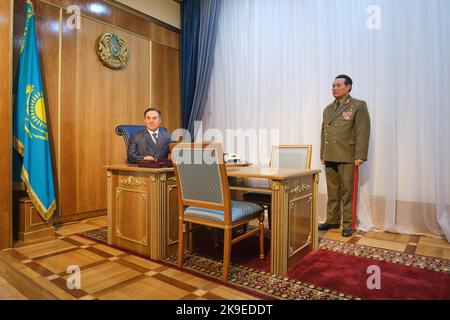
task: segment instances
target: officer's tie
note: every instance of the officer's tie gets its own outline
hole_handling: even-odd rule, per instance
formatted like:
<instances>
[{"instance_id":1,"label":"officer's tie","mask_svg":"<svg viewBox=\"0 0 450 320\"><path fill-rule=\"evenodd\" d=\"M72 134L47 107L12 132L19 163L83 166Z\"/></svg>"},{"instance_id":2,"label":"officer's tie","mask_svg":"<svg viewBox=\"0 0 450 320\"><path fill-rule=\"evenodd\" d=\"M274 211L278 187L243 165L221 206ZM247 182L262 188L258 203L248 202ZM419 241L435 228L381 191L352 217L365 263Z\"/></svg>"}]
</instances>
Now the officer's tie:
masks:
<instances>
[{"instance_id":1,"label":"officer's tie","mask_svg":"<svg viewBox=\"0 0 450 320\"><path fill-rule=\"evenodd\" d=\"M156 145L158 141L158 137L157 133L152 133L154 139L155 145Z\"/></svg>"},{"instance_id":2,"label":"officer's tie","mask_svg":"<svg viewBox=\"0 0 450 320\"><path fill-rule=\"evenodd\" d=\"M337 111L339 109L340 105L341 104L339 100L338 99L335 105L335 109L334 107L335 111Z\"/></svg>"}]
</instances>

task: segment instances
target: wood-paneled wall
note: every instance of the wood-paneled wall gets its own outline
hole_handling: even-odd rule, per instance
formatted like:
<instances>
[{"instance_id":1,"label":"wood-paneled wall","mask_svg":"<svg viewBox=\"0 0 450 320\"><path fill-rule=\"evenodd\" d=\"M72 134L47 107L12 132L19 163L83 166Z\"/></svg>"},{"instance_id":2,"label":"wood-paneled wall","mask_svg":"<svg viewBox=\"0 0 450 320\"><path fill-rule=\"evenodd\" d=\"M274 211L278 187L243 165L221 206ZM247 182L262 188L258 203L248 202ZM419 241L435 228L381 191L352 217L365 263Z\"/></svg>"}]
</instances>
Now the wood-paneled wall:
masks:
<instances>
[{"instance_id":1,"label":"wood-paneled wall","mask_svg":"<svg viewBox=\"0 0 450 320\"><path fill-rule=\"evenodd\" d=\"M103 165L125 163L126 155L123 139L114 134L115 126L122 124L143 124L143 111L149 106L158 107L163 113L163 125L171 131L181 126L180 95L179 32L151 18L138 15L106 1L82 0L35 0L36 16L42 72L45 84L57 199L56 223L74 220L106 213L106 175ZM98 59L95 49L96 39L105 32L113 32L127 41L129 53L128 67L118 71L106 68ZM67 5L79 5L82 13L80 30L68 28L66 21L69 16L66 11ZM16 19L14 38L20 38L23 31L23 20ZM15 9L16 17L24 14L24 1L16 1ZM89 8L94 3L101 12L94 13Z\"/></svg>"},{"instance_id":2,"label":"wood-paneled wall","mask_svg":"<svg viewBox=\"0 0 450 320\"><path fill-rule=\"evenodd\" d=\"M12 143L12 41L13 19L13 0L4 0L0 2L0 38L2 42L2 48L0 52L0 126L2 129L0 136L0 230L0 249L6 248L11 246L12 234Z\"/></svg>"}]
</instances>

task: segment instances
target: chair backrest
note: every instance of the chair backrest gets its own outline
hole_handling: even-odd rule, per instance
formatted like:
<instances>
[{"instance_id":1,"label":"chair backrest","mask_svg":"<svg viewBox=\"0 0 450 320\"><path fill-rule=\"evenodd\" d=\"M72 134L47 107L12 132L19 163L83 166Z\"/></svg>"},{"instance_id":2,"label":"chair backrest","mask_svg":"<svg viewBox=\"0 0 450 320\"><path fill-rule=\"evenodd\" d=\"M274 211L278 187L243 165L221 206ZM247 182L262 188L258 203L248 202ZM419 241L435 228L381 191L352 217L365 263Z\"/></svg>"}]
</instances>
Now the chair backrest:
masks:
<instances>
[{"instance_id":1,"label":"chair backrest","mask_svg":"<svg viewBox=\"0 0 450 320\"><path fill-rule=\"evenodd\" d=\"M177 182L183 206L193 206L228 212L231 202L228 182L225 165L223 159L223 151L220 144L208 143L199 144L199 143L174 143L170 145L171 151L171 157L174 165Z\"/></svg>"},{"instance_id":2,"label":"chair backrest","mask_svg":"<svg viewBox=\"0 0 450 320\"><path fill-rule=\"evenodd\" d=\"M120 125L115 128L115 132L118 136L122 136L124 140L125 146L125 148L128 154L128 149L130 137L136 132L140 131L146 128L142 125ZM160 130L168 132L166 128L161 127Z\"/></svg>"},{"instance_id":3,"label":"chair backrest","mask_svg":"<svg viewBox=\"0 0 450 320\"><path fill-rule=\"evenodd\" d=\"M273 146L272 150L271 157L270 167L276 168L280 168L306 170L310 170L311 160L312 145L280 145L278 146Z\"/></svg>"}]
</instances>

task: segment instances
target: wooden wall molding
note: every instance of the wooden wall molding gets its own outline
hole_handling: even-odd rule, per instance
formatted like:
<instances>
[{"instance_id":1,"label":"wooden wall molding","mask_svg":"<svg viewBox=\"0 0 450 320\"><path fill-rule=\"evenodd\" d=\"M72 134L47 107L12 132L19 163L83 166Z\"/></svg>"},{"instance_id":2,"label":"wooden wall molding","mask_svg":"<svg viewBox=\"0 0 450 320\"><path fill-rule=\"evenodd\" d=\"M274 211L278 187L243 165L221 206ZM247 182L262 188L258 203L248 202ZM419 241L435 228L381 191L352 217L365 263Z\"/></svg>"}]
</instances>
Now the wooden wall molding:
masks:
<instances>
[{"instance_id":1,"label":"wooden wall molding","mask_svg":"<svg viewBox=\"0 0 450 320\"><path fill-rule=\"evenodd\" d=\"M66 15L66 8L71 5L75 5L79 6L81 11L80 15L85 18L91 19L95 21L147 39L175 49L179 50L180 46L179 40L180 30L157 20L135 10L131 11L132 9L120 4L107 1L96 1L96 3L101 3L104 7L104 13L100 14L96 14L89 10L89 4L95 2L91 0L36 0L38 6L42 3L54 6L63 10L63 19Z\"/></svg>"},{"instance_id":2,"label":"wooden wall molding","mask_svg":"<svg viewBox=\"0 0 450 320\"><path fill-rule=\"evenodd\" d=\"M135 15L142 17L147 20L154 23L159 25L162 27L175 32L180 33L180 29L163 21L160 20L146 14L128 6L124 4L118 2L114 0L104 0L118 7ZM177 2L179 1L173 0Z\"/></svg>"},{"instance_id":3,"label":"wooden wall molding","mask_svg":"<svg viewBox=\"0 0 450 320\"><path fill-rule=\"evenodd\" d=\"M12 246L12 112L13 108L12 91L12 87L13 79L12 74L13 58L12 54L13 50L13 0L4 0L0 2L0 39L2 39L2 50L0 50L0 59L2 66L0 70L0 126L2 130L0 137L0 249L7 248Z\"/></svg>"}]
</instances>

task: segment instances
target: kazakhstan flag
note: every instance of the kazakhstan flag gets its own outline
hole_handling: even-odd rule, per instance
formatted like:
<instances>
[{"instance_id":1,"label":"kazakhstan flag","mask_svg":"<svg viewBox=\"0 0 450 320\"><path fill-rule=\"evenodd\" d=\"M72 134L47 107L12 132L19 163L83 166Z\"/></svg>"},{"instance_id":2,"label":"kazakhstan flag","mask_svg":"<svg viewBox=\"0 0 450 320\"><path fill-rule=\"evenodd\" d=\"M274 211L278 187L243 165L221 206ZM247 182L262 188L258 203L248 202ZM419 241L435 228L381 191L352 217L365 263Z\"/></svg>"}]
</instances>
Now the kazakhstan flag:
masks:
<instances>
[{"instance_id":1,"label":"kazakhstan flag","mask_svg":"<svg viewBox=\"0 0 450 320\"><path fill-rule=\"evenodd\" d=\"M34 10L31 2L27 0L26 9L26 22L24 35L21 44L15 92L14 123L14 147L22 157L21 177L26 186L28 194L37 211L46 221L51 217L56 207L54 190L51 158L49 144L46 111L41 81L40 65L35 30Z\"/></svg>"}]
</instances>

